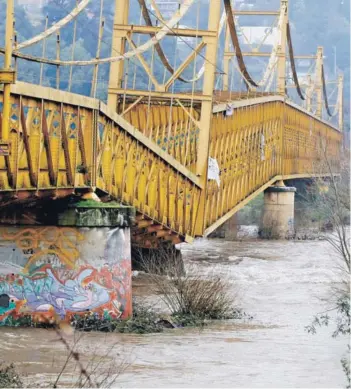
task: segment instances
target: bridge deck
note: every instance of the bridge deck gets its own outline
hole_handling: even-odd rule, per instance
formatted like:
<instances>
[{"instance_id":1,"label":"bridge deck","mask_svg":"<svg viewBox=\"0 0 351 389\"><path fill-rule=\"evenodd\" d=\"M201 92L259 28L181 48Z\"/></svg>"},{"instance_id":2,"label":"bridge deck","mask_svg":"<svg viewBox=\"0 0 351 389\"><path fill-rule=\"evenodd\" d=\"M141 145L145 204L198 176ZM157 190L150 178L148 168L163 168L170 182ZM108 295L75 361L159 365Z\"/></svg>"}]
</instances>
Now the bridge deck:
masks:
<instances>
[{"instance_id":1,"label":"bridge deck","mask_svg":"<svg viewBox=\"0 0 351 389\"><path fill-rule=\"evenodd\" d=\"M139 214L136 241L153 246L160 238L176 242L212 231L269 184L282 177L305 177L330 174L325 164L326 153L333 170L337 171L342 134L331 126L276 96L256 95L249 100L238 101L242 96L235 95L234 112L229 116L223 113L229 94L215 94L215 103L209 143L210 157L216 160L220 169L220 183L210 179L204 186L195 172L198 152L199 131L196 125L197 108L186 109L180 105L153 105L137 104L122 116L110 111L105 105L97 100L42 87L33 88L30 84L18 83L12 86L12 105L10 143L11 152L9 156L0 156L0 195L4 204L44 195L55 197L96 189L99 194L107 194L124 203L135 206Z\"/></svg>"}]
</instances>

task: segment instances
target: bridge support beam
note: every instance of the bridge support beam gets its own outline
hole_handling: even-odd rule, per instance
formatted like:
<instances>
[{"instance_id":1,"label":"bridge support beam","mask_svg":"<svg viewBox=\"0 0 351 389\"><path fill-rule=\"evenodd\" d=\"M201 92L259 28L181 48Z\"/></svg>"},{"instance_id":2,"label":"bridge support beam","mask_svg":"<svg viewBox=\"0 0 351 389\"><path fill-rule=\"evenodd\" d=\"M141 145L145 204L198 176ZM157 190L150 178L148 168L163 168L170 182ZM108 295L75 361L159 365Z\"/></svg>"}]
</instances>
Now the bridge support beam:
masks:
<instances>
[{"instance_id":1,"label":"bridge support beam","mask_svg":"<svg viewBox=\"0 0 351 389\"><path fill-rule=\"evenodd\" d=\"M295 187L286 187L282 181L279 181L276 185L267 188L264 193L264 206L261 224L259 231L260 236L264 238L281 239L288 239L294 235L294 201L296 189Z\"/></svg>"},{"instance_id":2,"label":"bridge support beam","mask_svg":"<svg viewBox=\"0 0 351 389\"><path fill-rule=\"evenodd\" d=\"M113 31L111 52L111 56L115 56L119 54L124 54L125 52L126 38L123 30L119 30L115 28L115 25L128 25L129 5L130 7L129 0L116 0L115 5L114 24ZM124 65L124 61L119 61L117 62L112 62L110 65L109 88L122 88ZM118 95L109 91L107 104L113 111L117 110Z\"/></svg>"},{"instance_id":3,"label":"bridge support beam","mask_svg":"<svg viewBox=\"0 0 351 389\"><path fill-rule=\"evenodd\" d=\"M91 205L91 201L86 201L59 213L55 225L0 225L0 325L16 325L27 324L32 320L44 323L55 323L58 318L68 321L75 315L95 314L96 318L128 318L131 314L131 263L130 226L133 220L134 208L118 206L106 207L100 203L98 207Z\"/></svg>"}]
</instances>

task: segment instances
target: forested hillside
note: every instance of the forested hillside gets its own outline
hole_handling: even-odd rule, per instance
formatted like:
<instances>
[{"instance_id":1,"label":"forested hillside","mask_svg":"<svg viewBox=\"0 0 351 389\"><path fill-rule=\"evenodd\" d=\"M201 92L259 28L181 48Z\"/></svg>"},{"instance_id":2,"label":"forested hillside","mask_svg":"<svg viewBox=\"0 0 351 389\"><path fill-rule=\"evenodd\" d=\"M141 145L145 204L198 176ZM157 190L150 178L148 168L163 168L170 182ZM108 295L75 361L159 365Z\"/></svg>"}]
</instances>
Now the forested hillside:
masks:
<instances>
[{"instance_id":1,"label":"forested hillside","mask_svg":"<svg viewBox=\"0 0 351 389\"><path fill-rule=\"evenodd\" d=\"M328 80L334 79L336 57L337 72L343 72L345 79L345 111L346 127L349 127L350 95L350 0L290 0L290 18L295 54L315 54L318 44L325 47L325 66ZM18 41L22 41L29 38L42 31L45 25L45 16L49 14L49 25L65 16L74 6L77 0L45 0L41 2L32 0L17 0L15 12ZM84 59L95 57L99 19L100 0L92 0L87 9L79 17L79 22L77 26L77 39L75 51L75 58ZM114 4L114 0L104 0L104 6L105 26L101 56L109 56L110 51ZM75 68L72 91L85 94L90 94L92 68ZM39 73L40 65L27 62L19 61L19 79L37 83L39 79ZM73 23L62 30L61 39L61 57L65 59L71 59ZM240 2L241 7L252 7L249 9L278 9L280 0L247 0ZM99 68L99 80L98 97L106 99L108 74L109 68L107 64ZM45 65L43 84L48 85L55 85L55 67ZM2 22L0 26L0 38L2 46L4 38L5 0L0 0L0 15ZM47 39L47 47L46 56L55 58L55 36ZM139 6L136 0L132 0L132 8L131 17L136 23L139 16ZM66 88L69 74L69 68L61 69L61 88ZM42 51L42 44L37 44L26 51L32 54L41 55ZM261 19L252 20L251 24L270 25L272 21ZM147 83L147 79L139 78L138 82ZM201 19L206 19L201 15Z\"/></svg>"}]
</instances>

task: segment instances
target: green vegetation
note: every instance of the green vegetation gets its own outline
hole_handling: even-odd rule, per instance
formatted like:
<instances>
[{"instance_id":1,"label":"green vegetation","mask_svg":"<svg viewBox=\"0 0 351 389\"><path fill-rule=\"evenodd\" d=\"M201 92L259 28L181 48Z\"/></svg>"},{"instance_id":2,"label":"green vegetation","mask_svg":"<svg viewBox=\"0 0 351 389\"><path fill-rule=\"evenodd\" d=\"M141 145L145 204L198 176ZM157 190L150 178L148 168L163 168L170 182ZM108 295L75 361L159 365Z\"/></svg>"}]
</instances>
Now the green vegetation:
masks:
<instances>
[{"instance_id":1,"label":"green vegetation","mask_svg":"<svg viewBox=\"0 0 351 389\"><path fill-rule=\"evenodd\" d=\"M340 177L336 178L331 174L329 185L329 190L319 192L320 201L316 202L316 207L322 215L328 218L333 229L333 233L326 234L326 239L330 244L334 250L340 276L339 282L336 287L330 290L330 300L332 305L328 311L316 315L311 325L306 327L308 332L315 333L317 327L324 326L328 326L333 320L335 328L331 336L336 337L340 335L344 335L348 338L347 351L347 356L341 360L341 364L347 379L347 388L351 388L350 363L350 346L349 342L351 330L350 289L351 256L350 249L349 230L346 228L350 221L350 159L347 153L341 161L341 172ZM325 163L331 173L331 168L329 162L326 157ZM321 183L317 178L315 185L319 187Z\"/></svg>"},{"instance_id":2,"label":"green vegetation","mask_svg":"<svg viewBox=\"0 0 351 389\"><path fill-rule=\"evenodd\" d=\"M159 317L149 307L143 306L134 302L133 305L133 313L132 317L126 320L118 320L104 319L97 316L92 313L89 313L83 316L75 315L70 324L76 329L82 331L98 331L107 332L130 333L142 334L149 333L155 333L162 332L164 327L162 325L159 321Z\"/></svg>"},{"instance_id":3,"label":"green vegetation","mask_svg":"<svg viewBox=\"0 0 351 389\"><path fill-rule=\"evenodd\" d=\"M82 200L78 202L71 206L73 206L79 208L129 208L115 201L105 202L100 202L92 200L88 199L90 200Z\"/></svg>"},{"instance_id":4,"label":"green vegetation","mask_svg":"<svg viewBox=\"0 0 351 389\"><path fill-rule=\"evenodd\" d=\"M166 246L161 246L155 251L151 251L148 253L139 252L139 259L142 269L150 276L150 291L159 297L168 309L174 321L183 325L198 323L204 323L209 320L216 320L236 318L241 317L240 311L237 307L236 297L228 281L213 274L215 273L203 275L196 266L189 267L185 273L183 262L176 250L171 250Z\"/></svg>"},{"instance_id":5,"label":"green vegetation","mask_svg":"<svg viewBox=\"0 0 351 389\"><path fill-rule=\"evenodd\" d=\"M143 334L152 333L159 333L167 329L190 327L202 327L206 325L213 319L241 319L245 318L249 319L251 318L239 310L231 310L225 313L213 312L184 312L174 312L169 315L158 313L150 307L142 303L133 302L133 314L131 318L125 320L115 319L101 318L90 312L83 316L77 315L73 317L71 323L72 327L79 331L83 331L87 332L92 331L125 333Z\"/></svg>"},{"instance_id":6,"label":"green vegetation","mask_svg":"<svg viewBox=\"0 0 351 389\"><path fill-rule=\"evenodd\" d=\"M12 364L8 365L3 362L0 362L0 388L22 388L23 386L22 380L16 371L14 365Z\"/></svg>"}]
</instances>

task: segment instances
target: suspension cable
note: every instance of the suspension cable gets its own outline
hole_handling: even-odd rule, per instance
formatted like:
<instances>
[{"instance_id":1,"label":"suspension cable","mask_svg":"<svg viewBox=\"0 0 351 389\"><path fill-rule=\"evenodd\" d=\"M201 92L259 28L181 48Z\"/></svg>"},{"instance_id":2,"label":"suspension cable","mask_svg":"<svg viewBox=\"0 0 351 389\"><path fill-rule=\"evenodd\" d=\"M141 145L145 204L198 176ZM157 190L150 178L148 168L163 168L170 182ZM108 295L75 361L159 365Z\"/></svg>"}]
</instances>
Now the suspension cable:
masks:
<instances>
[{"instance_id":1,"label":"suspension cable","mask_svg":"<svg viewBox=\"0 0 351 389\"><path fill-rule=\"evenodd\" d=\"M235 51L236 56L240 70L245 79L246 83L251 85L255 87L259 87L258 86L249 74L243 58L237 34L230 0L224 0L224 4L225 10L227 16L227 20L231 38Z\"/></svg>"},{"instance_id":2,"label":"suspension cable","mask_svg":"<svg viewBox=\"0 0 351 389\"><path fill-rule=\"evenodd\" d=\"M146 51L156 44L165 37L168 33L182 18L187 12L192 4L193 4L194 0L184 0L179 10L174 13L172 17L155 35L155 36L140 46L123 54L116 56L98 59L71 61L54 60L45 58L37 57L17 52L16 50L13 54L13 56L16 57L29 60L34 62L45 63L53 65L69 66L73 65L80 66L86 66L99 64L106 63L117 62L122 60L131 58ZM0 52L4 53L4 48L0 48Z\"/></svg>"},{"instance_id":3,"label":"suspension cable","mask_svg":"<svg viewBox=\"0 0 351 389\"><path fill-rule=\"evenodd\" d=\"M290 27L289 23L287 23L287 39L288 43L289 53L291 68L293 74L293 78L296 88L297 92L299 96L302 100L305 100L305 97L300 86L298 77L297 75L295 62L293 48L291 36Z\"/></svg>"},{"instance_id":4,"label":"suspension cable","mask_svg":"<svg viewBox=\"0 0 351 389\"><path fill-rule=\"evenodd\" d=\"M183 38L178 34L176 32L173 28L173 27L168 26L165 21L161 19L154 13L149 9L148 10L149 14L150 13L156 18L176 36L184 43L193 51L197 51ZM191 83L200 79L204 73L205 67L204 63L194 79L189 80L185 79L184 81L188 83ZM223 13L220 20L219 25L217 36L219 38L225 24L226 18L225 12L223 12ZM220 73L224 73L223 70L218 67L217 64L213 63L207 59L206 58L205 56L200 53L196 53L197 55L201 57L207 62L214 66Z\"/></svg>"},{"instance_id":5,"label":"suspension cable","mask_svg":"<svg viewBox=\"0 0 351 389\"><path fill-rule=\"evenodd\" d=\"M324 101L327 114L328 114L330 117L334 115L330 112L328 100L327 94L326 87L325 77L324 66L322 63L322 75L323 93Z\"/></svg>"},{"instance_id":6,"label":"suspension cable","mask_svg":"<svg viewBox=\"0 0 351 389\"><path fill-rule=\"evenodd\" d=\"M62 19L46 30L40 34L39 34L32 38L17 45L16 51L23 49L37 43L58 31L59 30L68 23L77 17L86 7L91 0L82 0L71 12Z\"/></svg>"},{"instance_id":7,"label":"suspension cable","mask_svg":"<svg viewBox=\"0 0 351 389\"><path fill-rule=\"evenodd\" d=\"M156 43L155 46L156 51L162 63L168 71L172 74L174 74L175 70L174 69L169 62L162 48L160 43ZM142 13L144 20L147 26L153 27L152 21L150 16L149 11L147 8L145 0L138 0ZM178 80L182 82L186 82L186 80L179 76ZM154 37L156 33L150 33L150 37Z\"/></svg>"},{"instance_id":8,"label":"suspension cable","mask_svg":"<svg viewBox=\"0 0 351 389\"><path fill-rule=\"evenodd\" d=\"M152 26L152 22L150 16L151 13L161 24L166 25L164 20L160 15L159 11L154 13L146 6L145 0L138 0L142 10L146 9L145 10L145 15L147 12L148 16L145 18L143 14L144 19L147 25ZM156 50L163 64L172 75L175 71L174 69L167 59L164 53L160 44L156 44ZM192 83L199 80L203 76L205 69L205 64L203 64L200 69L195 76L191 79L187 79L177 76L176 78L183 82L188 83ZM217 37L219 38L223 29L225 24L226 18L225 12L223 12L220 20L218 32ZM179 38L185 43L194 51L196 50L192 47L183 39L177 34L174 34ZM197 54L205 59L202 55L197 53ZM154 36L154 34L150 34L150 36ZM171 28L169 29L174 32ZM163 61L162 56L164 59Z\"/></svg>"},{"instance_id":9,"label":"suspension cable","mask_svg":"<svg viewBox=\"0 0 351 389\"><path fill-rule=\"evenodd\" d=\"M279 37L282 35L280 33L283 27L284 15L285 15L286 7L282 7L278 21L277 28L277 38L273 48L266 68L264 74L262 78L257 84L259 87L265 86L267 83L269 79L272 74L277 63L277 59L278 45L281 44Z\"/></svg>"}]
</instances>

